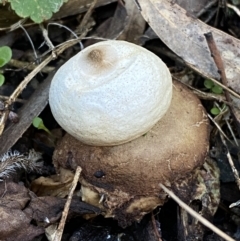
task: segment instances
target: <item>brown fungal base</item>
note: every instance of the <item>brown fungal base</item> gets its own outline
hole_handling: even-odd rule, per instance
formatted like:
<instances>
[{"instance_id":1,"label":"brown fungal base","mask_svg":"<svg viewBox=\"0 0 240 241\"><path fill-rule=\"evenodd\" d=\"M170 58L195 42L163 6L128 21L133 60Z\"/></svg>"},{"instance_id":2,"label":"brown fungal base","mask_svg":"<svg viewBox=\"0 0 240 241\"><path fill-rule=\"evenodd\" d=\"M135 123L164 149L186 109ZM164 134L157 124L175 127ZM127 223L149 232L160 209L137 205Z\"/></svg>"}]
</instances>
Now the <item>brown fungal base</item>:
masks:
<instances>
[{"instance_id":1,"label":"brown fungal base","mask_svg":"<svg viewBox=\"0 0 240 241\"><path fill-rule=\"evenodd\" d=\"M134 221L140 221L144 215L150 212L158 206L162 206L164 204L167 195L163 193L158 197L152 196L146 197L148 196L134 196L124 192L120 190L115 190L111 193L106 191L105 189L99 188L88 183L82 178L80 181L82 185L81 190L82 201L89 203L93 205L102 209L105 217L107 218L110 217L117 219L120 226L123 227L129 226Z\"/></svg>"},{"instance_id":2,"label":"brown fungal base","mask_svg":"<svg viewBox=\"0 0 240 241\"><path fill-rule=\"evenodd\" d=\"M126 225L135 220L140 220L143 215L151 211L157 206L163 204L166 197L160 188L159 182L171 188L171 183L176 182L195 169L203 164L205 158L208 151L209 129L209 125L207 117L199 99L180 83L174 81L173 88L173 97L171 105L166 115L146 134L130 142L121 145L109 147L96 147L83 144L67 134L61 141L55 151L53 159L56 167L60 166L74 169L79 165L82 169L82 176L80 181L82 184L82 196L85 201L100 207L103 209L107 217L112 216L118 220L122 225ZM86 190L91 190L91 197Z\"/></svg>"}]
</instances>

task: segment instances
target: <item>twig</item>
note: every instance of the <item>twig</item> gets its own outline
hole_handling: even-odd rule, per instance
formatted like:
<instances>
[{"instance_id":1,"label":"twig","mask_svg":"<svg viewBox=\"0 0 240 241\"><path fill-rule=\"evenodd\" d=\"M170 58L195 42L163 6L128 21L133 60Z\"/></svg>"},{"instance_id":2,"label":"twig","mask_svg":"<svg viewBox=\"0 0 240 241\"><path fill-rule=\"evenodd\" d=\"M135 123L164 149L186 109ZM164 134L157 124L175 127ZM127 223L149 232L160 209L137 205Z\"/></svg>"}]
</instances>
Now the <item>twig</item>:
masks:
<instances>
[{"instance_id":1,"label":"twig","mask_svg":"<svg viewBox=\"0 0 240 241\"><path fill-rule=\"evenodd\" d=\"M238 202L232 203L233 204L229 205L229 208L234 208L232 207L239 206L240 204L240 200L236 201Z\"/></svg>"},{"instance_id":2,"label":"twig","mask_svg":"<svg viewBox=\"0 0 240 241\"><path fill-rule=\"evenodd\" d=\"M70 206L74 191L76 187L82 170L80 166L78 166L75 173L71 188L66 202L64 208L62 215L62 217L59 225L55 235L53 239L53 241L60 241L63 233L63 231L65 224L68 213Z\"/></svg>"},{"instance_id":3,"label":"twig","mask_svg":"<svg viewBox=\"0 0 240 241\"><path fill-rule=\"evenodd\" d=\"M215 43L213 36L211 32L204 34L209 48L211 53L211 55L213 58L219 73L220 74L223 85L227 86L227 82L228 83L226 75L223 61ZM232 113L234 118L233 119L235 122L235 126L238 126L239 122L237 117L236 116L236 111L234 107L235 106L230 106L231 113ZM226 100L229 102L232 102L230 95L230 91L225 91ZM240 134L240 131L238 127L237 129Z\"/></svg>"},{"instance_id":4,"label":"twig","mask_svg":"<svg viewBox=\"0 0 240 241\"><path fill-rule=\"evenodd\" d=\"M227 118L224 118L224 119L231 134L233 138L236 145L237 146L239 146L239 144L236 137L234 132Z\"/></svg>"},{"instance_id":5,"label":"twig","mask_svg":"<svg viewBox=\"0 0 240 241\"><path fill-rule=\"evenodd\" d=\"M210 7L212 7L215 3L216 5L217 0L214 0L209 2L206 4L207 5L203 7L196 15L197 19L198 18L205 13L207 12L205 11L208 11Z\"/></svg>"},{"instance_id":6,"label":"twig","mask_svg":"<svg viewBox=\"0 0 240 241\"><path fill-rule=\"evenodd\" d=\"M227 3L227 7L233 9L231 10L235 11L235 12L240 18L240 10L235 6L231 4Z\"/></svg>"},{"instance_id":7,"label":"twig","mask_svg":"<svg viewBox=\"0 0 240 241\"><path fill-rule=\"evenodd\" d=\"M52 43L48 36L48 30L46 29L45 28L43 24L41 24L39 25L42 31L43 36L45 40L46 45L48 46L51 51L53 51L55 47ZM42 46L41 44L40 48Z\"/></svg>"},{"instance_id":8,"label":"twig","mask_svg":"<svg viewBox=\"0 0 240 241\"><path fill-rule=\"evenodd\" d=\"M178 205L184 209L191 215L199 221L204 225L210 229L218 235L224 239L228 241L236 241L222 231L215 226L192 209L186 204L182 201L172 192L166 187L162 184L160 184L161 188L174 200L178 203Z\"/></svg>"},{"instance_id":9,"label":"twig","mask_svg":"<svg viewBox=\"0 0 240 241\"><path fill-rule=\"evenodd\" d=\"M11 59L8 63L8 65L10 65L14 67L24 69L31 70L31 71L35 69L38 65L36 65L36 64L32 62L20 61L15 59ZM41 72L46 73L51 73L56 68L49 66L44 67L41 71Z\"/></svg>"},{"instance_id":10,"label":"twig","mask_svg":"<svg viewBox=\"0 0 240 241\"><path fill-rule=\"evenodd\" d=\"M212 121L219 131L220 133L221 134L230 142L233 144L233 143L226 135L223 131L220 126L211 116L212 115L207 114L209 119Z\"/></svg>"},{"instance_id":11,"label":"twig","mask_svg":"<svg viewBox=\"0 0 240 241\"><path fill-rule=\"evenodd\" d=\"M8 118L10 112L9 107L9 106L10 105L6 104L5 103L4 108L5 109L1 117L0 122L0 136L1 136L5 126L5 124Z\"/></svg>"},{"instance_id":12,"label":"twig","mask_svg":"<svg viewBox=\"0 0 240 241\"><path fill-rule=\"evenodd\" d=\"M223 144L225 147L227 151L227 157L229 164L231 167L233 174L235 178L235 180L240 191L240 180L238 172L235 166L234 165L232 158L229 151L228 147L224 138L222 134L220 134L221 139Z\"/></svg>"},{"instance_id":13,"label":"twig","mask_svg":"<svg viewBox=\"0 0 240 241\"><path fill-rule=\"evenodd\" d=\"M216 84L220 86L225 90L227 91L234 96L239 99L240 99L240 95L226 86L220 82L213 78L211 77L213 76L208 75L205 73L196 68L195 66L188 63L187 66L193 70L200 75L211 80L212 81Z\"/></svg>"},{"instance_id":14,"label":"twig","mask_svg":"<svg viewBox=\"0 0 240 241\"><path fill-rule=\"evenodd\" d=\"M38 60L38 58L37 51L36 53L35 47L32 41L30 36L27 31L23 26L19 20L19 27L23 30L27 37L30 43L34 53L36 60Z\"/></svg>"},{"instance_id":15,"label":"twig","mask_svg":"<svg viewBox=\"0 0 240 241\"><path fill-rule=\"evenodd\" d=\"M172 74L172 78L180 82L192 90L194 94L195 93L200 99L210 100L214 100L225 103L229 105L231 105L231 103L227 102L225 96L223 95L216 94L212 93L208 93L195 88L192 86L188 84L183 82L178 78L173 75Z\"/></svg>"},{"instance_id":16,"label":"twig","mask_svg":"<svg viewBox=\"0 0 240 241\"><path fill-rule=\"evenodd\" d=\"M220 114L219 115L215 117L215 119L219 116L221 115L223 118L223 119L227 125L228 128L232 136L236 146L239 146L238 142L233 130L232 129L232 128L229 122L229 115L230 115L228 110L230 109L224 107L218 106L220 105L216 102L215 101L214 106L215 104L220 111Z\"/></svg>"},{"instance_id":17,"label":"twig","mask_svg":"<svg viewBox=\"0 0 240 241\"><path fill-rule=\"evenodd\" d=\"M87 40L91 39L98 40L106 41L107 40L112 40L108 38L104 38L95 36L90 36L92 37L84 37L78 38L79 41L79 39L83 40ZM50 49L46 51L39 57L43 57L45 56L52 51ZM67 41L56 46L55 45L55 49L59 48L65 45L65 43L69 41L69 40ZM86 33L85 31L83 34L80 35L82 36L86 35ZM240 100L240 95L239 98Z\"/></svg>"},{"instance_id":18,"label":"twig","mask_svg":"<svg viewBox=\"0 0 240 241\"><path fill-rule=\"evenodd\" d=\"M48 35L48 32L49 26L53 25L66 29L68 31L77 39L78 37L76 33L66 26L58 23L49 23L47 26L47 30L44 31L43 33L44 33L46 37L45 36L46 41L50 42L50 38L49 40L47 33ZM79 41L80 49L81 50L83 50L84 47L81 41ZM53 48L53 45L52 45L50 49Z\"/></svg>"},{"instance_id":19,"label":"twig","mask_svg":"<svg viewBox=\"0 0 240 241\"><path fill-rule=\"evenodd\" d=\"M10 32L15 30L19 28L21 27L19 26L23 26L21 25L25 24L28 19L29 18L25 18L20 20L14 24L11 25L9 30ZM6 30L5 27L4 29L0 29L1 30Z\"/></svg>"},{"instance_id":20,"label":"twig","mask_svg":"<svg viewBox=\"0 0 240 241\"><path fill-rule=\"evenodd\" d=\"M220 54L215 43L213 36L211 32L204 34L205 37L209 48L211 53L211 55L213 58L217 68L218 68L219 73L221 77L222 82L226 87L227 85L227 79L223 62ZM230 95L228 91L225 92L226 98L226 99L228 102L232 102L231 101Z\"/></svg>"},{"instance_id":21,"label":"twig","mask_svg":"<svg viewBox=\"0 0 240 241\"><path fill-rule=\"evenodd\" d=\"M90 6L88 10L84 16L81 22L79 27L78 28L82 30L83 30L83 29L87 23L89 18L90 17L95 6L98 0L94 0Z\"/></svg>"},{"instance_id":22,"label":"twig","mask_svg":"<svg viewBox=\"0 0 240 241\"><path fill-rule=\"evenodd\" d=\"M17 141L24 133L26 130L32 123L34 117L39 115L48 103L48 97L50 85L52 79L55 73L55 71L53 71L53 72L49 74L45 80L41 83L24 105L19 109L18 114L20 118L18 125L14 125L14 123L9 123L8 127L4 130L3 134L0 137L0 155L1 155L8 151ZM56 68L60 67L57 63Z\"/></svg>"},{"instance_id":23,"label":"twig","mask_svg":"<svg viewBox=\"0 0 240 241\"><path fill-rule=\"evenodd\" d=\"M28 101L26 100L17 98L15 101L19 103L25 103ZM9 96L6 96L0 95L0 100L8 100L9 98Z\"/></svg>"},{"instance_id":24,"label":"twig","mask_svg":"<svg viewBox=\"0 0 240 241\"><path fill-rule=\"evenodd\" d=\"M158 240L158 241L162 241L162 240L160 236L156 225L156 221L154 217L153 212L151 214L151 218L154 230L154 233L156 237Z\"/></svg>"},{"instance_id":25,"label":"twig","mask_svg":"<svg viewBox=\"0 0 240 241\"><path fill-rule=\"evenodd\" d=\"M5 107L4 105L6 111L3 114L0 120L0 136L1 136L4 129L7 118L8 118L9 110L8 110L10 105L14 103L16 99L23 90L35 75L41 71L43 67L44 67L50 62L63 52L68 48L74 45L79 42L79 39L82 39L82 35L77 39L75 39L67 41L57 49L40 64L30 73L24 79L15 90L9 98L5 103Z\"/></svg>"},{"instance_id":26,"label":"twig","mask_svg":"<svg viewBox=\"0 0 240 241\"><path fill-rule=\"evenodd\" d=\"M5 111L1 117L0 122L0 136L1 136L5 127L6 122L9 114L9 110L8 109L9 107L15 100L22 91L35 75L41 71L47 64L53 60L65 50L70 47L74 45L85 36L88 31L89 30L85 28L82 32L80 37L73 40L66 41L65 43L54 50L49 57L48 57L31 72L20 84L5 103ZM92 10L97 2L97 0L94 0L86 14L81 24L82 24L86 21L87 21L92 11ZM21 23L19 26L22 28Z\"/></svg>"}]
</instances>

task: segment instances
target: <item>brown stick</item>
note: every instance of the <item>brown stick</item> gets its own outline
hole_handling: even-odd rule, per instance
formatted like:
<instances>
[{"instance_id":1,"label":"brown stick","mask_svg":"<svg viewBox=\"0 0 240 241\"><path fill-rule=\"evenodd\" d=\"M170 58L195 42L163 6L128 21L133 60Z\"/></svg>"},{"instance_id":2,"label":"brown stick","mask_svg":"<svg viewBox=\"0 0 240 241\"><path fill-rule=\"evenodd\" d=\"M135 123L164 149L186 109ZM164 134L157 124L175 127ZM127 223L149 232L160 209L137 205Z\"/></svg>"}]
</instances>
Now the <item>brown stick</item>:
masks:
<instances>
[{"instance_id":1,"label":"brown stick","mask_svg":"<svg viewBox=\"0 0 240 241\"><path fill-rule=\"evenodd\" d=\"M228 83L223 62L220 54L215 43L213 36L211 32L204 34L210 50L211 52L211 54L218 69L222 82L224 86L227 86L227 82ZM234 122L235 125L239 135L240 133L240 126L238 118L237 119L238 114L237 110L231 105L230 107ZM225 92L226 100L231 103L233 103L233 102L230 96L230 92L232 95L232 92L228 91L225 89L226 90Z\"/></svg>"},{"instance_id":2,"label":"brown stick","mask_svg":"<svg viewBox=\"0 0 240 241\"><path fill-rule=\"evenodd\" d=\"M235 180L236 183L240 191L240 178L237 170L235 166L230 153L226 142L223 135L220 132L220 135L222 142L225 147L227 151L227 155L226 153L228 161L233 173Z\"/></svg>"},{"instance_id":3,"label":"brown stick","mask_svg":"<svg viewBox=\"0 0 240 241\"><path fill-rule=\"evenodd\" d=\"M27 102L27 100L23 99L16 98L15 101L19 103L23 103L23 104ZM9 98L9 96L6 96L0 95L0 101L3 100L8 100Z\"/></svg>"},{"instance_id":4,"label":"brown stick","mask_svg":"<svg viewBox=\"0 0 240 241\"><path fill-rule=\"evenodd\" d=\"M9 106L14 103L19 95L26 86L32 79L35 75L41 71L45 66L68 48L74 45L79 42L84 34L83 34L77 39L67 41L62 45L58 47L55 51L54 50L50 56L49 56L31 72L30 72L14 91L9 98L5 103L5 110L0 120L0 136L1 136L5 126L9 113Z\"/></svg>"},{"instance_id":5,"label":"brown stick","mask_svg":"<svg viewBox=\"0 0 240 241\"><path fill-rule=\"evenodd\" d=\"M227 79L223 62L220 54L215 43L213 36L211 32L203 34L205 37L212 56L216 65L218 69L218 71L220 75L222 83L226 86L227 86ZM232 102L231 101L230 95L228 91L225 92L226 99L228 102Z\"/></svg>"},{"instance_id":6,"label":"brown stick","mask_svg":"<svg viewBox=\"0 0 240 241\"><path fill-rule=\"evenodd\" d=\"M79 27L77 28L82 29L83 29L84 25L85 27L91 15L94 8L98 1L99 0L94 0L91 4L88 10L84 16L81 22Z\"/></svg>"},{"instance_id":7,"label":"brown stick","mask_svg":"<svg viewBox=\"0 0 240 241\"><path fill-rule=\"evenodd\" d=\"M66 221L66 220L70 206L74 191L76 187L82 170L80 166L78 166L76 170L70 191L66 202L64 208L62 215L62 217L55 235L53 241L61 241L61 239L63 232Z\"/></svg>"},{"instance_id":8,"label":"brown stick","mask_svg":"<svg viewBox=\"0 0 240 241\"><path fill-rule=\"evenodd\" d=\"M151 214L151 218L154 230L154 233L156 237L158 240L158 241L162 241L162 240L158 231L158 229L156 225L156 221L154 217L153 212Z\"/></svg>"},{"instance_id":9,"label":"brown stick","mask_svg":"<svg viewBox=\"0 0 240 241\"><path fill-rule=\"evenodd\" d=\"M228 241L235 241L235 240L226 234L211 223L210 222L195 211L182 201L171 191L165 186L162 184L160 184L160 186L173 200L177 202L179 206L186 210L189 214L200 222L205 226L212 230L214 232L219 236L225 240Z\"/></svg>"}]
</instances>

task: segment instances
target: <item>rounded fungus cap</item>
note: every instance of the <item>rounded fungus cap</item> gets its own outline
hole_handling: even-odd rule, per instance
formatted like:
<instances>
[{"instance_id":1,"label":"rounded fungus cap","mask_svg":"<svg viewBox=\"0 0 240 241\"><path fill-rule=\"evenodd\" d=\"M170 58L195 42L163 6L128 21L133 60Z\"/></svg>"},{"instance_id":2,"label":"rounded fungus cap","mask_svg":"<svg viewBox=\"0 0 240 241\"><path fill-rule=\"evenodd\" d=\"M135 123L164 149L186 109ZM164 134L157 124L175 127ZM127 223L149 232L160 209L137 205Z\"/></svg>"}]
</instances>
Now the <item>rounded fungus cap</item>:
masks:
<instances>
[{"instance_id":1,"label":"rounded fungus cap","mask_svg":"<svg viewBox=\"0 0 240 241\"><path fill-rule=\"evenodd\" d=\"M172 94L172 80L168 69L161 59L149 51L137 45L123 41L111 40L98 43L90 46L80 52L63 65L54 76L50 87L49 102L53 115L62 128L70 134L82 142L90 145L105 146L111 146L127 142L140 136L150 130L166 112L170 105Z\"/></svg>"},{"instance_id":2,"label":"rounded fungus cap","mask_svg":"<svg viewBox=\"0 0 240 241\"><path fill-rule=\"evenodd\" d=\"M164 116L149 132L134 140L124 144L110 147L101 147L85 145L68 134L63 138L55 150L53 159L56 167L61 166L65 168L81 166L82 170L82 176L80 181L82 185L82 197L84 201L100 207L104 210L106 217L112 216L117 219L122 226L126 226L130 222L134 220L139 220L146 213L151 212L156 206L164 204L165 196L159 185L160 182L166 186L171 187L172 182L177 182L185 177L195 169L203 164L206 155L208 151L209 131L209 123L205 111L197 97L190 91L180 83L174 81L173 88L173 96L170 108ZM70 153L73 158L68 158Z\"/></svg>"}]
</instances>

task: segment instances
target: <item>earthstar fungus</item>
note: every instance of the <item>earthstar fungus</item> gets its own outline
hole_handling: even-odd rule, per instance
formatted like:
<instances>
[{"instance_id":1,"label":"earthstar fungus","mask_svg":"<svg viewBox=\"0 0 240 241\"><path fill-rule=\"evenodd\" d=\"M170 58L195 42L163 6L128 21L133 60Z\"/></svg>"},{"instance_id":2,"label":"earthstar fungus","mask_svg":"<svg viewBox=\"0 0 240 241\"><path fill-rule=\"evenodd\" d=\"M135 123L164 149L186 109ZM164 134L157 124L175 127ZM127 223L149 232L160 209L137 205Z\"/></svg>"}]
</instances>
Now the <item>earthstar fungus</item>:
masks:
<instances>
[{"instance_id":1,"label":"earthstar fungus","mask_svg":"<svg viewBox=\"0 0 240 241\"><path fill-rule=\"evenodd\" d=\"M70 68L65 81L63 77L64 67L60 69L53 81L50 91L50 105L56 119L69 134L65 135L58 145L54 153L53 160L56 168L60 167L74 169L78 166L82 167L81 186L82 200L101 208L106 217L113 217L118 220L121 225L125 226L136 220L140 220L142 216L165 202L166 196L160 187L159 182L171 188L171 184L180 181L198 167L203 164L208 151L209 125L204 109L196 96L180 83L162 79L171 77L167 68L152 52L144 63L148 51L138 46L136 52L129 47L133 45L122 41L107 41L89 47L91 51L87 48L83 51L83 59L93 58L104 66L99 72L99 63L89 66L76 56L67 63ZM111 119L116 122L124 124L117 130L115 125L109 124L101 129L101 123L98 127L100 130L93 134L91 125ZM156 72L147 71L152 64L156 69L158 64L164 70L156 77ZM61 116L63 111L57 108L63 108L73 112ZM76 68L82 69L80 77L73 73ZM145 125L142 121L150 121L145 115L151 115L151 124ZM107 55L109 45L116 55ZM87 76L91 82L83 82L81 76ZM126 66L117 61L117 57L126 61ZM134 125L138 125L133 134L129 131ZM105 113L103 105L107 104L109 99L111 107L107 106ZM103 47L104 55L100 54L99 46ZM125 128L128 133L128 138L122 134L126 133L121 127ZM77 87L82 90L78 95L75 91ZM101 78L102 73L106 74L107 80ZM117 82L112 81L111 77L117 77ZM127 43L127 51L121 49ZM133 56L133 60L127 60L127 56ZM126 75L131 73L134 68L133 77ZM136 117L133 116L140 111L144 111ZM120 48L111 46L120 43ZM118 133L121 138L117 138L113 133ZM109 128L110 139L106 134ZM145 131L139 131L142 125ZM136 70L138 63L141 69ZM89 94L91 98L83 98ZM127 115L125 123L123 115ZM85 133L80 128L87 129ZM70 126L74 121L74 128ZM99 113L104 114L102 119ZM141 49L143 49L143 60L142 56ZM64 124L70 124L67 128ZM115 103L116 109L112 108ZM77 131L81 132L74 136ZM134 122L128 124L129 120ZM123 108L118 108L120 104ZM86 104L86 108L81 106ZM116 69L116 65L120 70Z\"/></svg>"}]
</instances>

